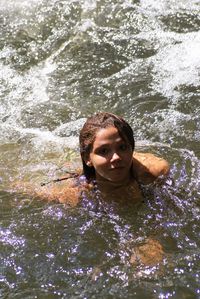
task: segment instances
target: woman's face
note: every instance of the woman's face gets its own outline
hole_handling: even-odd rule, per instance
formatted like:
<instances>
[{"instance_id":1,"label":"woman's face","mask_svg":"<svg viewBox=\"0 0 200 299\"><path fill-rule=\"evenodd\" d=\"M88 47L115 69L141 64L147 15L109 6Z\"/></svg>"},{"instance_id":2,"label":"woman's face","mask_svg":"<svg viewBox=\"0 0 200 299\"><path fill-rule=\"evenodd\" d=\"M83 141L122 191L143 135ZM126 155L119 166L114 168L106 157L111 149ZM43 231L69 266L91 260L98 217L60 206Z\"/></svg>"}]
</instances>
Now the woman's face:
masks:
<instances>
[{"instance_id":1,"label":"woman's face","mask_svg":"<svg viewBox=\"0 0 200 299\"><path fill-rule=\"evenodd\" d=\"M133 152L130 144L123 139L121 137L118 132L117 128L113 126L108 126L110 127L100 129L96 134L96 137L94 141L92 149L86 162L87 166L93 166L95 169L96 179L103 179L108 180L114 182L121 182L129 178L130 174L130 169L132 164L132 160Z\"/></svg>"}]
</instances>

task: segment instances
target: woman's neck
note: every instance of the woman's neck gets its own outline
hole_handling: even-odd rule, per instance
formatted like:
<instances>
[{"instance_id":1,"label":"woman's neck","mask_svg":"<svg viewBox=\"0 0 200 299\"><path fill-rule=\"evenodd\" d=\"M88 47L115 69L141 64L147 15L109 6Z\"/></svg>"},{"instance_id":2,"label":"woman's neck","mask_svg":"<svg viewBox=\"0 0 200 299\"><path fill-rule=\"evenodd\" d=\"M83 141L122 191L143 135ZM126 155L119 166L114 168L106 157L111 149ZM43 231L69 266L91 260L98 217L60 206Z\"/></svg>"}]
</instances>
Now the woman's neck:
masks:
<instances>
[{"instance_id":1,"label":"woman's neck","mask_svg":"<svg viewBox=\"0 0 200 299\"><path fill-rule=\"evenodd\" d=\"M109 192L109 193L118 189L122 187L125 187L129 185L129 184L133 179L134 178L128 177L123 180L119 181L110 181L100 177L97 177L95 181L96 181L96 184L99 190L103 192Z\"/></svg>"}]
</instances>

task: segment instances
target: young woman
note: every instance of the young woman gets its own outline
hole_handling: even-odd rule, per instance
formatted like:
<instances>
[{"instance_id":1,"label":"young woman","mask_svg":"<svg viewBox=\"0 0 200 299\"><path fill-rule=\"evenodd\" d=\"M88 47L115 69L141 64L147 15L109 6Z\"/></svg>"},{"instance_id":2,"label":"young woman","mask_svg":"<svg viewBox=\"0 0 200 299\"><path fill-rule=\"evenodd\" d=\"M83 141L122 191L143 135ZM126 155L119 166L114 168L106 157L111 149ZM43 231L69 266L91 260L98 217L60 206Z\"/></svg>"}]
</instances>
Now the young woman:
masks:
<instances>
[{"instance_id":1,"label":"young woman","mask_svg":"<svg viewBox=\"0 0 200 299\"><path fill-rule=\"evenodd\" d=\"M163 159L157 157L149 153L138 153L134 152L135 143L132 129L128 123L122 118L110 113L98 113L87 120L80 133L80 150L83 167L83 172L86 178L86 181L96 186L104 199L110 199L112 198L131 201L139 201L142 197L141 191L139 185L152 183L155 180L162 175L166 175L169 171L169 164Z\"/></svg>"},{"instance_id":2,"label":"young woman","mask_svg":"<svg viewBox=\"0 0 200 299\"><path fill-rule=\"evenodd\" d=\"M82 162L82 171L67 177L61 178L45 185L36 187L25 185L20 187L25 191L33 194L40 198L44 198L48 200L53 200L75 206L78 202L82 200L83 194L87 194L90 198L98 191L98 196L107 201L112 200L123 202L139 202L142 198L140 184L148 184L154 182L160 175L166 175L169 171L169 165L167 161L152 154L148 153L140 153L134 152L135 143L132 129L128 123L122 118L113 114L104 112L98 113L87 119L80 133L79 142L80 140L80 151Z\"/></svg>"}]
</instances>

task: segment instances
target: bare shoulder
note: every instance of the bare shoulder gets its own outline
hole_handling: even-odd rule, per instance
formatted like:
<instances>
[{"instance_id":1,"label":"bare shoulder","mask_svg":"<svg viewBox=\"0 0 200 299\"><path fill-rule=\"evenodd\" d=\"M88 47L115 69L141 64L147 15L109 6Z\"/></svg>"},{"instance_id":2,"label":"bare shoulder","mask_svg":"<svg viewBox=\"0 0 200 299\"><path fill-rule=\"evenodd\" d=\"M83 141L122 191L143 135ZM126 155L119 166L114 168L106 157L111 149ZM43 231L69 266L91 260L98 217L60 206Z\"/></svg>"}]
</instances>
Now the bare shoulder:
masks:
<instances>
[{"instance_id":1,"label":"bare shoulder","mask_svg":"<svg viewBox=\"0 0 200 299\"><path fill-rule=\"evenodd\" d=\"M53 201L62 203L66 203L70 205L71 206L76 206L78 203L80 199L81 188L78 185L74 179L68 179L66 180L61 180L57 182L52 182L45 184L47 185L32 184L28 182L17 182L14 187L13 191L22 193L42 199L49 201Z\"/></svg>"},{"instance_id":2,"label":"bare shoulder","mask_svg":"<svg viewBox=\"0 0 200 299\"><path fill-rule=\"evenodd\" d=\"M136 178L142 183L147 184L152 182L162 175L167 175L169 172L170 168L169 164L165 159L158 157L153 154L149 153L144 153L134 152L133 157L133 173Z\"/></svg>"}]
</instances>

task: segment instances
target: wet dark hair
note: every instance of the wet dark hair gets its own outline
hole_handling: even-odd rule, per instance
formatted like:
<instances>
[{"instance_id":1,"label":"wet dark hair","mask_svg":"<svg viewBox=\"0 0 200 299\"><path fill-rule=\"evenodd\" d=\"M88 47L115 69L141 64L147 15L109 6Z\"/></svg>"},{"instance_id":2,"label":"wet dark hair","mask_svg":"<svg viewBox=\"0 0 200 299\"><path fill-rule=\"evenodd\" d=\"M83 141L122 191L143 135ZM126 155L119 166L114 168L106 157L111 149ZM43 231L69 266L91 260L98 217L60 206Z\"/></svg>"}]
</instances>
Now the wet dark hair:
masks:
<instances>
[{"instance_id":1,"label":"wet dark hair","mask_svg":"<svg viewBox=\"0 0 200 299\"><path fill-rule=\"evenodd\" d=\"M117 129L119 134L124 141L130 144L133 151L134 151L135 144L133 132L132 128L130 126L123 118L111 113L103 112L102 113L98 113L88 118L80 132L79 140L80 150L81 157L83 166L83 173L88 181L90 181L95 178L95 170L93 166L91 167L87 166L86 161L89 157L90 152L92 151L92 147L95 140L97 131L101 129L113 126Z\"/></svg>"}]
</instances>

